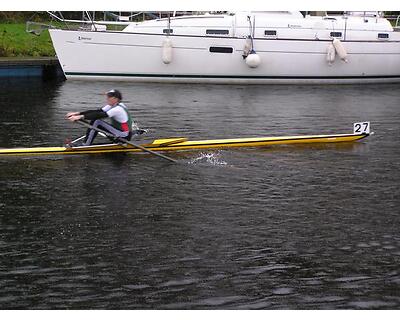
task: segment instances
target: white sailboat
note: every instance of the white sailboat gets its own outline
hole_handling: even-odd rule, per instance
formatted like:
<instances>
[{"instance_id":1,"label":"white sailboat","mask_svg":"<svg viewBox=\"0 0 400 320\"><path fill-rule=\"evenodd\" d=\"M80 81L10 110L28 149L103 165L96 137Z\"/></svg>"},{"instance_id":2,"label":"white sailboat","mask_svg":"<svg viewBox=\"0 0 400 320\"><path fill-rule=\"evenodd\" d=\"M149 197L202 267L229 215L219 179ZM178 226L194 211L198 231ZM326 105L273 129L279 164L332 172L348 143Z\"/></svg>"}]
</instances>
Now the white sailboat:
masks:
<instances>
[{"instance_id":1,"label":"white sailboat","mask_svg":"<svg viewBox=\"0 0 400 320\"><path fill-rule=\"evenodd\" d=\"M400 82L400 31L385 18L377 14L354 13L341 15L305 16L299 12L277 11L275 12L241 12L221 14L188 15L176 17L155 19L141 22L128 22L122 31L107 31L105 26L99 22L93 22L91 28L75 30L51 29L50 34L58 57L67 79L85 79L118 80L146 82L221 83L238 83L242 84L261 83L357 83Z\"/></svg>"}]
</instances>

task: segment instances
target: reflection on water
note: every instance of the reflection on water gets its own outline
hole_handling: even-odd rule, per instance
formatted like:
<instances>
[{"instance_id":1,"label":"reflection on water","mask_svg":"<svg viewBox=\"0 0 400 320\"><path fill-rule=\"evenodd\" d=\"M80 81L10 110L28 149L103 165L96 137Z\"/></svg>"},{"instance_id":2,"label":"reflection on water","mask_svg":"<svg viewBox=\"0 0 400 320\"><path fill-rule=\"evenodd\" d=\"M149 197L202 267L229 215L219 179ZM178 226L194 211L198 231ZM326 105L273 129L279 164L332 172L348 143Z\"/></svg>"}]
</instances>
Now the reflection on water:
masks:
<instances>
[{"instance_id":1,"label":"reflection on water","mask_svg":"<svg viewBox=\"0 0 400 320\"><path fill-rule=\"evenodd\" d=\"M0 97L0 142L2 147L62 144L65 138L78 136L83 129L63 120L65 112L100 106L103 102L102 92L116 85L123 93L127 104L140 124L151 129L142 141L162 136L186 136L197 139L314 133L347 133L355 121L370 120L375 135L359 143L352 144L262 148L258 149L183 152L170 155L185 161L185 165L171 165L148 155L105 155L29 158L0 158L0 308L7 308L363 308L398 308L400 304L398 289L400 282L399 187L400 158L399 85L361 86L200 86L86 82L45 83L20 81L0 83L4 93Z\"/></svg>"}]
</instances>

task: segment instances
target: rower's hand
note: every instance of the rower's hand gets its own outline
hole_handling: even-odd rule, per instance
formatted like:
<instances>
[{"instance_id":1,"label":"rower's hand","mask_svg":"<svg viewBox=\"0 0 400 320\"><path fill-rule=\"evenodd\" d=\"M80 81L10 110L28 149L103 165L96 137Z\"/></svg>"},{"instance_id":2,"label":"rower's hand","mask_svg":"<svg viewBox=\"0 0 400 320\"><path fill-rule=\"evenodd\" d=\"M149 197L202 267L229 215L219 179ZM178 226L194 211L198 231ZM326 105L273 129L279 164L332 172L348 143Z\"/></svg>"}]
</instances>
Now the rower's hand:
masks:
<instances>
[{"instance_id":1,"label":"rower's hand","mask_svg":"<svg viewBox=\"0 0 400 320\"><path fill-rule=\"evenodd\" d=\"M69 117L68 116L68 120L72 121L73 122L83 119L83 115L79 115L80 114L76 115L73 115Z\"/></svg>"},{"instance_id":2,"label":"rower's hand","mask_svg":"<svg viewBox=\"0 0 400 320\"><path fill-rule=\"evenodd\" d=\"M68 119L73 116L76 116L80 114L79 112L70 112L66 114L66 118Z\"/></svg>"}]
</instances>

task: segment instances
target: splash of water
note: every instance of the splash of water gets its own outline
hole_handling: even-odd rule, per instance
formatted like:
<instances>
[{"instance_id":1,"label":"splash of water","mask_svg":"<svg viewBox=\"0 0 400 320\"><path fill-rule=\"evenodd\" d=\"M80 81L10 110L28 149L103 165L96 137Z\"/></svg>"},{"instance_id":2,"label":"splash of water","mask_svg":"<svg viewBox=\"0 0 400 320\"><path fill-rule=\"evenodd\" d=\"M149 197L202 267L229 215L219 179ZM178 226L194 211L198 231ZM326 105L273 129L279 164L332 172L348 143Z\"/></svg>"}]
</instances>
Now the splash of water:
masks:
<instances>
[{"instance_id":1,"label":"splash of water","mask_svg":"<svg viewBox=\"0 0 400 320\"><path fill-rule=\"evenodd\" d=\"M217 166L222 166L227 165L227 162L221 159L221 157L220 153L206 152L202 152L195 158L189 161L189 164L198 164L205 163Z\"/></svg>"}]
</instances>

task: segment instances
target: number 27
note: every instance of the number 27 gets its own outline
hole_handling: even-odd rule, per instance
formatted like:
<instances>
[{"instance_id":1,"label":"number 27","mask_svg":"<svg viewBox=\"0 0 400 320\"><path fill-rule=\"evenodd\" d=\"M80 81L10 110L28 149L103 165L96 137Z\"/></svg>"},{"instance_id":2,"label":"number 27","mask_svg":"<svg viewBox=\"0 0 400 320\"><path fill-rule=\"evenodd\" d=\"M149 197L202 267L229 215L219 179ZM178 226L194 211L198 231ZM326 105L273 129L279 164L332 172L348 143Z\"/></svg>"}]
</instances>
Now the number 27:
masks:
<instances>
[{"instance_id":1,"label":"number 27","mask_svg":"<svg viewBox=\"0 0 400 320\"><path fill-rule=\"evenodd\" d=\"M367 122L363 122L365 123L356 123L355 126L354 131L355 133L359 133L368 132L369 123ZM362 129L363 127L363 131Z\"/></svg>"}]
</instances>

